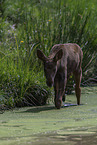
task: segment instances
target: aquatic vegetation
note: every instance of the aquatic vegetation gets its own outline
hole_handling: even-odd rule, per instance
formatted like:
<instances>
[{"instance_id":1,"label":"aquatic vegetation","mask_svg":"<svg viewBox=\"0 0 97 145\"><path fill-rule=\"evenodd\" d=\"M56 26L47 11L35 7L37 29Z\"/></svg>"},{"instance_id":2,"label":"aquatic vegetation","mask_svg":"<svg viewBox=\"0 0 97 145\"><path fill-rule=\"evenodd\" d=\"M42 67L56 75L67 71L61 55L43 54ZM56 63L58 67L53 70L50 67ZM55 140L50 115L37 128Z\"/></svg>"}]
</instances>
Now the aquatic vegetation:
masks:
<instances>
[{"instance_id":1,"label":"aquatic vegetation","mask_svg":"<svg viewBox=\"0 0 97 145\"><path fill-rule=\"evenodd\" d=\"M53 104L44 106L36 107L27 107L16 109L12 111L6 111L2 114L0 114L0 145L13 144L30 144L28 143L35 145L41 144L47 140L48 140L48 144L50 143L57 142L61 144L66 143L66 141L71 144L75 142L81 143L79 142L85 142L85 138L89 138L90 136L89 142L86 143L93 142L92 138L96 140L97 142L97 128L96 124L97 120L97 95L96 90L97 92L97 87L93 88L89 88L85 87L87 88L82 88L82 97L81 99L82 105L78 106L74 106L64 107L64 106L59 110L55 109L54 105ZM75 104L76 100L76 99L75 95L68 95L66 100L66 104L67 103Z\"/></svg>"}]
</instances>

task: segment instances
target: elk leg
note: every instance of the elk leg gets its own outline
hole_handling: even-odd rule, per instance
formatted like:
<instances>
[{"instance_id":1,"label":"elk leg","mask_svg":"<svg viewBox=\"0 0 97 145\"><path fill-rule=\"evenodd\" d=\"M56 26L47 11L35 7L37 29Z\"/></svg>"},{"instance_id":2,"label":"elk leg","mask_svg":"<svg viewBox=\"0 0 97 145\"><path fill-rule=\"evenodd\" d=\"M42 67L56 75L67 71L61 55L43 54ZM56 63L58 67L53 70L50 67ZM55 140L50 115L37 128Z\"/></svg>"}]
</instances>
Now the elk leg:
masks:
<instances>
[{"instance_id":1,"label":"elk leg","mask_svg":"<svg viewBox=\"0 0 97 145\"><path fill-rule=\"evenodd\" d=\"M55 103L55 107L58 109L60 109L62 101L60 95L61 90L59 89L60 87L59 86L59 82L60 81L56 80L54 85L55 95L54 101Z\"/></svg>"},{"instance_id":2,"label":"elk leg","mask_svg":"<svg viewBox=\"0 0 97 145\"><path fill-rule=\"evenodd\" d=\"M58 80L56 80L54 84L54 88L55 94L54 103L59 93L59 89Z\"/></svg>"},{"instance_id":3,"label":"elk leg","mask_svg":"<svg viewBox=\"0 0 97 145\"><path fill-rule=\"evenodd\" d=\"M54 88L55 92L55 100L54 98L55 103L55 107L58 109L62 108L61 107L62 101L62 90L64 89L60 88L60 84L58 80L55 84Z\"/></svg>"},{"instance_id":4,"label":"elk leg","mask_svg":"<svg viewBox=\"0 0 97 145\"><path fill-rule=\"evenodd\" d=\"M62 100L64 103L66 98L65 94L65 92L62 98Z\"/></svg>"},{"instance_id":5,"label":"elk leg","mask_svg":"<svg viewBox=\"0 0 97 145\"><path fill-rule=\"evenodd\" d=\"M63 84L64 82L63 86L62 99L62 100L64 103L66 98L65 93L65 89L67 82L67 70L65 70L65 78L64 75L62 80L64 80Z\"/></svg>"},{"instance_id":6,"label":"elk leg","mask_svg":"<svg viewBox=\"0 0 97 145\"><path fill-rule=\"evenodd\" d=\"M67 79L63 79L65 78L61 76L60 78L55 80L54 86L55 94L55 105L57 109L60 109L62 102L62 97L64 96L65 92L65 85L67 81Z\"/></svg>"},{"instance_id":7,"label":"elk leg","mask_svg":"<svg viewBox=\"0 0 97 145\"><path fill-rule=\"evenodd\" d=\"M80 86L82 74L82 70L80 68L80 72L78 73L73 74L75 75L76 86L75 87L75 91L77 99L77 104L80 105L80 102L81 90Z\"/></svg>"}]
</instances>

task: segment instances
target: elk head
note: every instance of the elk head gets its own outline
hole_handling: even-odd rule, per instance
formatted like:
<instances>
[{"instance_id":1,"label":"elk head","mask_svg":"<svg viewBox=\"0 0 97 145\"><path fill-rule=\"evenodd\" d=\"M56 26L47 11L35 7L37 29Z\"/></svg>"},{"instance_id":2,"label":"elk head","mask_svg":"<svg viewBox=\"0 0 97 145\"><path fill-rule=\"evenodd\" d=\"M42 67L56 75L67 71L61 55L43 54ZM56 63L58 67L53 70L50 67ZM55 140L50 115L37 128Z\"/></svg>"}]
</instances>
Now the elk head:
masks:
<instances>
[{"instance_id":1,"label":"elk head","mask_svg":"<svg viewBox=\"0 0 97 145\"><path fill-rule=\"evenodd\" d=\"M54 58L50 57L46 57L42 51L38 49L37 51L37 55L39 59L43 61L44 67L44 71L46 78L46 82L49 87L52 87L54 84L54 79L57 72L57 61L61 59L63 55L63 53L62 49L58 50L53 57Z\"/></svg>"}]
</instances>

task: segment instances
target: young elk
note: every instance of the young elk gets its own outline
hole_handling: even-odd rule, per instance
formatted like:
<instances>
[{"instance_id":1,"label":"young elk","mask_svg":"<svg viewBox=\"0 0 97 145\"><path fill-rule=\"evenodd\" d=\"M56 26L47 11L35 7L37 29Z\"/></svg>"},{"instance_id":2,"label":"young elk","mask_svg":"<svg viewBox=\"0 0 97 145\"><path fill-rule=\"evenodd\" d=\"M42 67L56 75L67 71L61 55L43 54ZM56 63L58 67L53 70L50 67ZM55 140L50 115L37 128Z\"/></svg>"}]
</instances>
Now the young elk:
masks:
<instances>
[{"instance_id":1,"label":"young elk","mask_svg":"<svg viewBox=\"0 0 97 145\"><path fill-rule=\"evenodd\" d=\"M72 72L74 76L76 84L75 89L77 100L77 104L80 105L81 88L80 87L81 79L82 75L82 71L81 67L83 54L81 48L76 44L70 43L66 43L68 44L57 44L53 46L50 53L48 57L45 56L42 51L38 49L37 51L37 55L39 59L43 61L44 66L44 70L46 78L46 82L49 87L54 86L55 95L54 102L55 100L55 105L57 109L60 109L62 102L62 97L65 97L65 89L67 81L71 74Z\"/></svg>"}]
</instances>

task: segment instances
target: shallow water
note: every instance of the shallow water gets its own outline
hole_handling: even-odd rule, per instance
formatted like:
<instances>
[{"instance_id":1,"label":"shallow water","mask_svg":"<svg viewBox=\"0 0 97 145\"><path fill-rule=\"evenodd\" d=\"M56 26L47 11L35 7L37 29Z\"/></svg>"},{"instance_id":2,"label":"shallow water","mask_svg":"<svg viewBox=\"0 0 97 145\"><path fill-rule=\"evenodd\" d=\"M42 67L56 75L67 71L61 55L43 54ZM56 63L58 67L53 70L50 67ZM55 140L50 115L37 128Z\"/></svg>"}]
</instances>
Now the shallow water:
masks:
<instances>
[{"instance_id":1,"label":"shallow water","mask_svg":"<svg viewBox=\"0 0 97 145\"><path fill-rule=\"evenodd\" d=\"M97 134L93 135L69 135L65 136L67 135L62 135L52 134L50 135L49 133L48 135L44 135L37 138L35 142L33 142L33 145L97 145Z\"/></svg>"},{"instance_id":2,"label":"shallow water","mask_svg":"<svg viewBox=\"0 0 97 145\"><path fill-rule=\"evenodd\" d=\"M58 145L56 144L64 145L62 144L69 145L96 145L97 143L97 87L93 88L82 88L82 94L81 101L82 105L78 106L74 105L76 104L76 99L75 94L73 95L67 96L66 100L66 104L59 110L56 109L53 104L51 105L44 106L38 107L27 107L23 108L15 109L12 111L6 111L2 114L0 114L0 145L33 145Z\"/></svg>"}]
</instances>

